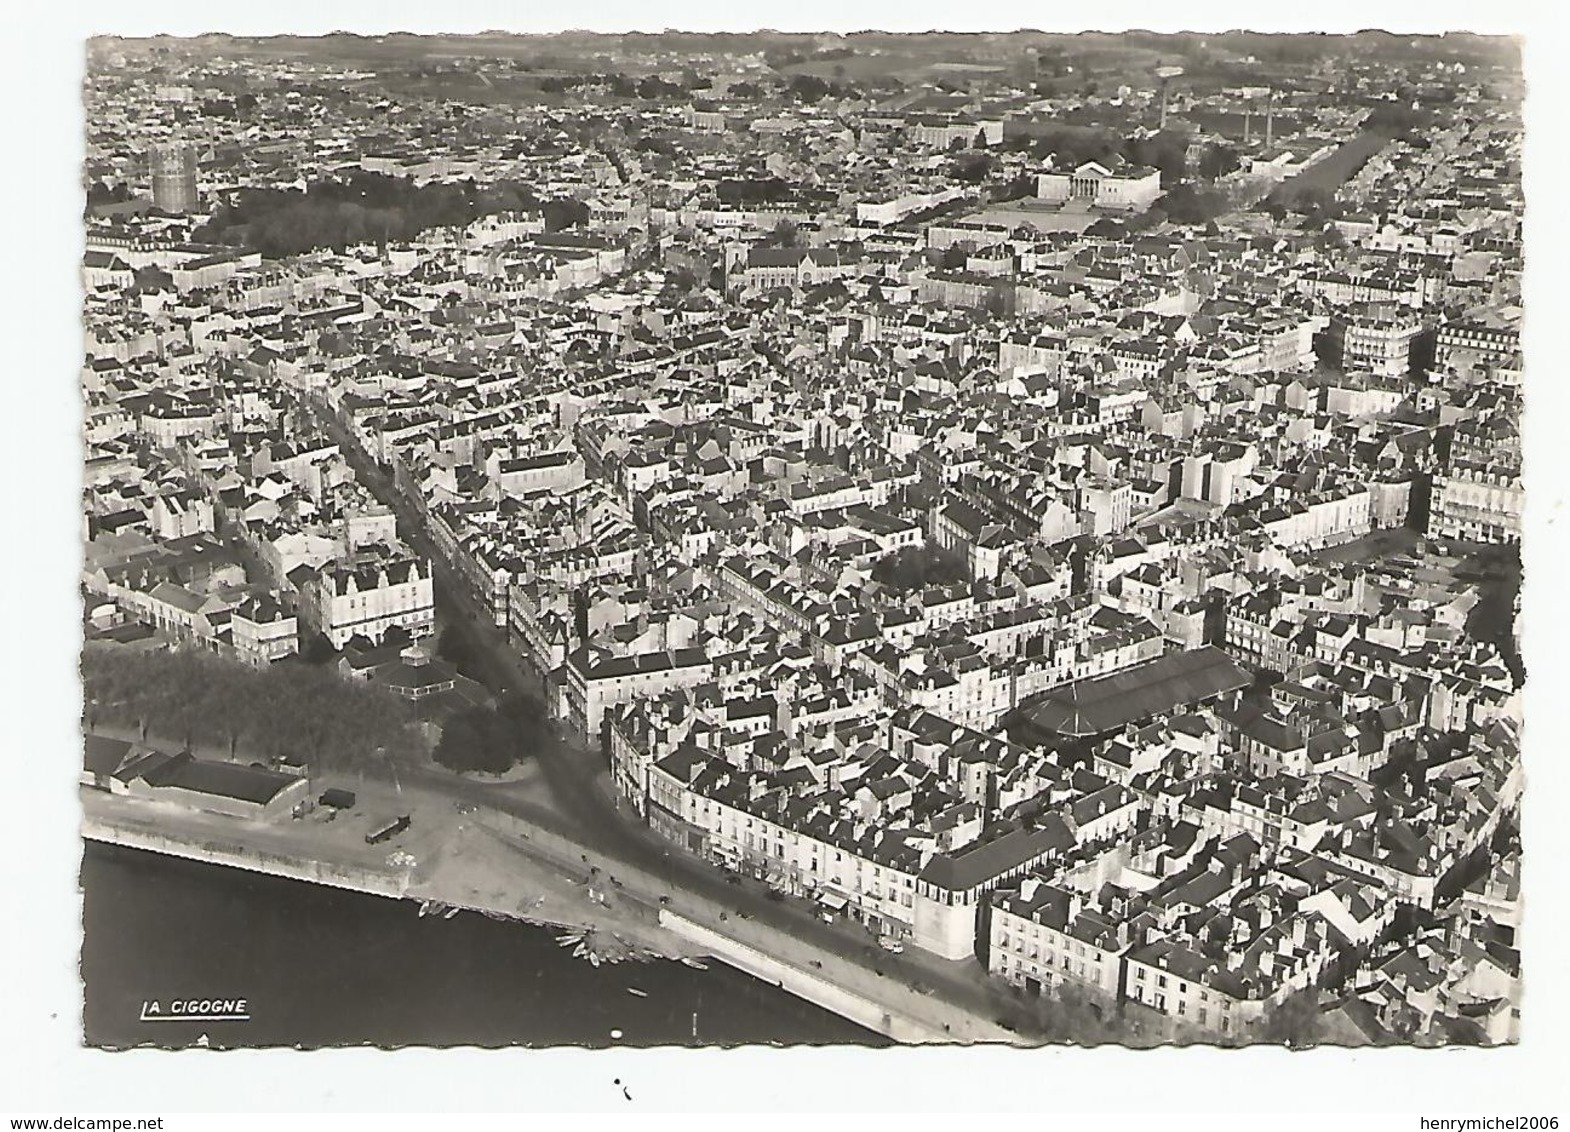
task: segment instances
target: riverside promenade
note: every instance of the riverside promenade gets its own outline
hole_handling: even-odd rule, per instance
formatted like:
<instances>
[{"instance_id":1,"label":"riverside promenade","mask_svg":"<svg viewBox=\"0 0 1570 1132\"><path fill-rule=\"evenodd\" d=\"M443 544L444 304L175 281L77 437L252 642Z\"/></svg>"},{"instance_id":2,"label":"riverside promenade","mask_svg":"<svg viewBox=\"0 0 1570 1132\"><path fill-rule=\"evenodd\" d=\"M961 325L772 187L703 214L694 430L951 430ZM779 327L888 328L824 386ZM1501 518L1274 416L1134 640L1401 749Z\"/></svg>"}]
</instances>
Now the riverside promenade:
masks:
<instances>
[{"instance_id":1,"label":"riverside promenade","mask_svg":"<svg viewBox=\"0 0 1570 1132\"><path fill-rule=\"evenodd\" d=\"M529 837L500 836L482 820L405 791L394 797L360 795L363 814L326 820L319 813L282 824L247 821L83 789L82 837L90 840L385 897L468 910L581 934L593 953L606 958L686 958L701 953L676 934L661 929L654 906L617 893L610 897L572 846L554 835L537 831ZM363 834L394 812L411 815L411 829L384 844L366 845Z\"/></svg>"},{"instance_id":2,"label":"riverside promenade","mask_svg":"<svg viewBox=\"0 0 1570 1132\"><path fill-rule=\"evenodd\" d=\"M969 1044L1018 1040L1015 1034L988 1020L937 1007L933 1000L906 983L881 977L869 984L861 967L845 963L841 957L792 940L783 949L776 933L749 943L747 937L766 934L750 921L726 924L727 931L720 931L662 909L659 922L719 960L903 1044ZM761 950L764 945L773 947L772 953Z\"/></svg>"},{"instance_id":3,"label":"riverside promenade","mask_svg":"<svg viewBox=\"0 0 1570 1132\"><path fill-rule=\"evenodd\" d=\"M712 957L901 1043L1018 1041L1018 1036L977 1012L936 995L922 980L901 977L911 957L883 957L870 966L827 941L792 935L742 909L751 905L740 892L705 893L632 863L594 855L563 835L502 811L453 799L418 782L395 790L380 784L363 787L354 814L326 820L320 812L283 823L248 821L83 788L83 836L87 839L385 897L454 907L556 928L582 937L590 953L605 960ZM367 846L363 835L394 812L411 815L411 828L383 845Z\"/></svg>"},{"instance_id":4,"label":"riverside promenade","mask_svg":"<svg viewBox=\"0 0 1570 1132\"><path fill-rule=\"evenodd\" d=\"M1019 1041L1019 1036L981 1015L937 996L923 981L901 978L902 970L912 968L891 958L871 968L847 956L843 950L798 935L788 934L738 907L741 901L720 900L670 884L665 878L623 861L610 873L601 873L612 899L626 899L628 893L666 892L656 907L657 924L688 943L689 951L708 955L900 1042L949 1042L962 1044ZM503 836L529 833L522 822L499 815L488 820Z\"/></svg>"}]
</instances>

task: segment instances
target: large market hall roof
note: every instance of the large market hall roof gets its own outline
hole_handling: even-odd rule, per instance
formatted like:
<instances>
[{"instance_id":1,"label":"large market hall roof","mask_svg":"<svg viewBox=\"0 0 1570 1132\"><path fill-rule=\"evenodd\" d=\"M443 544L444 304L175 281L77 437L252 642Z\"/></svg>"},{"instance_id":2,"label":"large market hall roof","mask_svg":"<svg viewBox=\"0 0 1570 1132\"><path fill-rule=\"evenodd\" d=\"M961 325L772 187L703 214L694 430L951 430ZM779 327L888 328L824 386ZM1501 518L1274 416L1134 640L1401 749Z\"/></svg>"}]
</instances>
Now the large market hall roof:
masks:
<instances>
[{"instance_id":1,"label":"large market hall roof","mask_svg":"<svg viewBox=\"0 0 1570 1132\"><path fill-rule=\"evenodd\" d=\"M1173 654L1119 672L1077 681L1049 691L1026 715L1035 730L1071 737L1089 737L1121 730L1127 724L1141 721L1251 685L1253 676L1224 652L1212 645Z\"/></svg>"}]
</instances>

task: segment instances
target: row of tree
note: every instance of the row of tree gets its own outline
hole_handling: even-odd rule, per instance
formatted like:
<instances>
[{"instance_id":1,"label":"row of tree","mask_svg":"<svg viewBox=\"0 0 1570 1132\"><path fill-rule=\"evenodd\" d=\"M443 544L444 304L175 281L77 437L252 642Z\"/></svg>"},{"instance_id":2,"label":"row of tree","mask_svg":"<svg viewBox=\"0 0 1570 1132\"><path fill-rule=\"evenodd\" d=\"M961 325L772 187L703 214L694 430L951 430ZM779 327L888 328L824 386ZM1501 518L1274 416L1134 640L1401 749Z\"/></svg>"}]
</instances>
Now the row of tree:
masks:
<instances>
[{"instance_id":1,"label":"row of tree","mask_svg":"<svg viewBox=\"0 0 1570 1132\"><path fill-rule=\"evenodd\" d=\"M828 80L809 74L794 74L789 80L786 87L786 93L798 101L810 104L818 102L827 97L842 99L856 97L860 92L854 83Z\"/></svg>"},{"instance_id":2,"label":"row of tree","mask_svg":"<svg viewBox=\"0 0 1570 1132\"><path fill-rule=\"evenodd\" d=\"M716 197L722 203L731 205L742 204L777 203L790 200L793 195L792 186L778 177L768 177L743 179L735 178L722 179L716 186Z\"/></svg>"},{"instance_id":3,"label":"row of tree","mask_svg":"<svg viewBox=\"0 0 1570 1132\"><path fill-rule=\"evenodd\" d=\"M582 74L543 75L538 81L539 89L547 93L563 93L586 86L602 87L617 98L653 100L687 98L691 91L711 88L711 79L689 71L683 73L681 81L672 81L653 75L636 78L617 73L604 75Z\"/></svg>"},{"instance_id":4,"label":"row of tree","mask_svg":"<svg viewBox=\"0 0 1570 1132\"><path fill-rule=\"evenodd\" d=\"M222 119L233 119L246 117L252 114L258 103L257 97L249 92L243 92L231 99L204 99L200 104L200 110L203 117Z\"/></svg>"},{"instance_id":5,"label":"row of tree","mask_svg":"<svg viewBox=\"0 0 1570 1132\"><path fill-rule=\"evenodd\" d=\"M577 200L541 200L528 185L512 182L480 188L471 181L417 185L407 179L362 171L342 180L325 179L310 183L304 190L264 188L241 191L231 205L223 206L193 234L198 242L252 247L271 258L324 249L338 251L364 242L379 245L413 239L428 230L441 227L464 227L483 216L512 212L542 212L546 229L554 232L587 222L588 207Z\"/></svg>"},{"instance_id":6,"label":"row of tree","mask_svg":"<svg viewBox=\"0 0 1570 1132\"><path fill-rule=\"evenodd\" d=\"M1045 990L1034 1002L1031 1020L1037 1032L1034 1036L1051 1044L1072 1044L1088 1046L1107 1044L1131 1045L1138 1036L1132 1024L1112 1004L1101 1002L1077 984L1064 982Z\"/></svg>"},{"instance_id":7,"label":"row of tree","mask_svg":"<svg viewBox=\"0 0 1570 1132\"><path fill-rule=\"evenodd\" d=\"M126 202L132 198L128 184L124 182L109 184L100 180L95 180L87 187L86 198L88 205L102 205Z\"/></svg>"},{"instance_id":8,"label":"row of tree","mask_svg":"<svg viewBox=\"0 0 1570 1132\"><path fill-rule=\"evenodd\" d=\"M407 703L383 690L341 677L333 670L288 662L258 669L196 649L144 652L111 647L89 647L81 657L87 725L134 729L140 736L195 748L219 748L232 757L248 757L263 761L278 757L301 758L315 768L340 772L363 769L382 759L423 758L426 748Z\"/></svg>"}]
</instances>

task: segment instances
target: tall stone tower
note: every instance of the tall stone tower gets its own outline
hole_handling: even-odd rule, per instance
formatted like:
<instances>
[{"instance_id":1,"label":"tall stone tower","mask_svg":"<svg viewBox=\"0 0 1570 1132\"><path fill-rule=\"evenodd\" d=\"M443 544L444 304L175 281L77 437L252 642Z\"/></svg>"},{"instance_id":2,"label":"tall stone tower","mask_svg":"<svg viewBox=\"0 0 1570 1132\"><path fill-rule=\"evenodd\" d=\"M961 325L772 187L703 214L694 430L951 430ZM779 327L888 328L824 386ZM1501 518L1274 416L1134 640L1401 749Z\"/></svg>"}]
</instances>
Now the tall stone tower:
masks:
<instances>
[{"instance_id":1,"label":"tall stone tower","mask_svg":"<svg viewBox=\"0 0 1570 1132\"><path fill-rule=\"evenodd\" d=\"M190 213L197 208L197 162L194 148L183 143L173 142L159 146L152 151L150 161L153 198L155 207L162 211L172 213Z\"/></svg>"}]
</instances>

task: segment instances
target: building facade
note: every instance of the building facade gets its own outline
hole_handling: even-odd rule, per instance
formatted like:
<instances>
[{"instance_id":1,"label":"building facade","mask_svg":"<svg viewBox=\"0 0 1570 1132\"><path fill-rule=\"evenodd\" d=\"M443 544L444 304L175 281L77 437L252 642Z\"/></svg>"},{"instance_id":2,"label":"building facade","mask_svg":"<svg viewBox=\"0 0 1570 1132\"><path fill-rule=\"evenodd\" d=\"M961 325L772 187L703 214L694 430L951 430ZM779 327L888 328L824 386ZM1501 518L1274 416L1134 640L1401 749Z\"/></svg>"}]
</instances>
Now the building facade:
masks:
<instances>
[{"instance_id":1,"label":"building facade","mask_svg":"<svg viewBox=\"0 0 1570 1132\"><path fill-rule=\"evenodd\" d=\"M321 631L335 648L342 649L356 635L378 644L394 625L404 628L416 639L434 632L434 592L429 564L411 556L395 556L330 567L319 576L315 589L315 610Z\"/></svg>"},{"instance_id":2,"label":"building facade","mask_svg":"<svg viewBox=\"0 0 1570 1132\"><path fill-rule=\"evenodd\" d=\"M1161 194L1159 170L1135 167L1115 172L1096 162L1086 162L1071 172L1045 172L1037 175L1036 195L1038 199L1060 203L1079 202L1099 208L1124 211L1138 211L1149 207Z\"/></svg>"}]
</instances>

